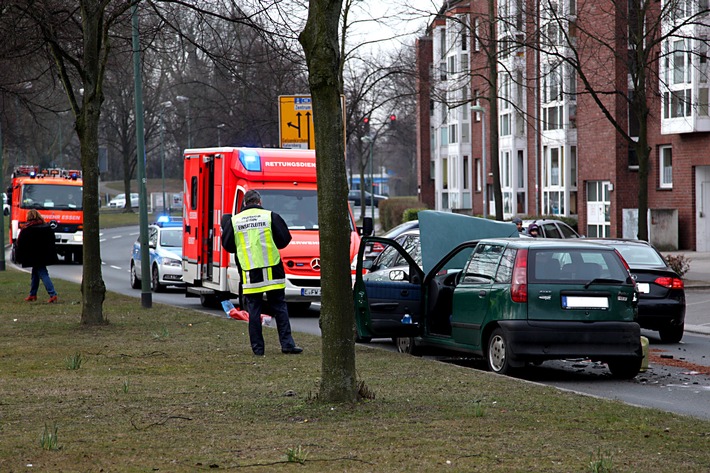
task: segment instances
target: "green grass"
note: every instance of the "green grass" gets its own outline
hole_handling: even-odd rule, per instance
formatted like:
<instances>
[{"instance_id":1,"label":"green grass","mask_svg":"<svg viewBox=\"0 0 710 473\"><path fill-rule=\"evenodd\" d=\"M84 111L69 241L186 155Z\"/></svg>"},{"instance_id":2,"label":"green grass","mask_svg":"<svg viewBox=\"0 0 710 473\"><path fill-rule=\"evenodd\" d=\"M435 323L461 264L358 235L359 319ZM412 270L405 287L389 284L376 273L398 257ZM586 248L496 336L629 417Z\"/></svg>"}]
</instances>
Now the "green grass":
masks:
<instances>
[{"instance_id":1,"label":"green grass","mask_svg":"<svg viewBox=\"0 0 710 473\"><path fill-rule=\"evenodd\" d=\"M0 273L0 419L0 471L24 471L31 462L33 471L153 471L186 472L213 470L321 472L325 470L367 472L508 472L512 471L579 472L599 471L702 472L710 471L710 422L578 395L519 380L359 345L356 349L358 377L371 393L370 400L354 405L332 405L315 401L321 372L321 338L298 333L295 340L306 350L299 356L281 355L275 329L266 329L266 357L254 358L249 347L246 322L155 304L152 309L141 309L140 300L109 293L103 307L109 324L101 327L80 326L80 287L56 279L60 304L25 303L30 275L10 270ZM79 370L68 370L64 360L79 352L83 361Z\"/></svg>"}]
</instances>

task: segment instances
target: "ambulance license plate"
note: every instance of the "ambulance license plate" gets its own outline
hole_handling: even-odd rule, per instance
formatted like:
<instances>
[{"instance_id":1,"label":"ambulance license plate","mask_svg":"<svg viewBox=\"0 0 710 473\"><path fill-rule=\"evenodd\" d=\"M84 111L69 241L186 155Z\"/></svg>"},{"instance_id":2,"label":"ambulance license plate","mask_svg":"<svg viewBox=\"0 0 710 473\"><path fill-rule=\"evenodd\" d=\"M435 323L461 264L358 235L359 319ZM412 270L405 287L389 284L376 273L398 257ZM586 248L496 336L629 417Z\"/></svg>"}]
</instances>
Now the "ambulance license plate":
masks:
<instances>
[{"instance_id":1,"label":"ambulance license plate","mask_svg":"<svg viewBox=\"0 0 710 473\"><path fill-rule=\"evenodd\" d=\"M320 296L321 294L321 289L319 288L302 288L301 291L301 295L304 296Z\"/></svg>"}]
</instances>

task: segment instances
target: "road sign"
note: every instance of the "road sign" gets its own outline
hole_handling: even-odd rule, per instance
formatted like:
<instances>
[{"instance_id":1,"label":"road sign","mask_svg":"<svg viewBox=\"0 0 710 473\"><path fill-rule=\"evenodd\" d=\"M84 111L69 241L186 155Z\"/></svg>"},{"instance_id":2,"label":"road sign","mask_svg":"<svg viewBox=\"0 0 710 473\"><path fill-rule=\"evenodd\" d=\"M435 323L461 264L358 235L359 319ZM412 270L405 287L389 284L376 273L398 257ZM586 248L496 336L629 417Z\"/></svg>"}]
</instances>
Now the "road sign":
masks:
<instances>
[{"instance_id":1,"label":"road sign","mask_svg":"<svg viewBox=\"0 0 710 473\"><path fill-rule=\"evenodd\" d=\"M297 95L293 96L279 96L280 142L280 147L284 148L301 149L315 149L315 144L313 118L310 95Z\"/></svg>"}]
</instances>

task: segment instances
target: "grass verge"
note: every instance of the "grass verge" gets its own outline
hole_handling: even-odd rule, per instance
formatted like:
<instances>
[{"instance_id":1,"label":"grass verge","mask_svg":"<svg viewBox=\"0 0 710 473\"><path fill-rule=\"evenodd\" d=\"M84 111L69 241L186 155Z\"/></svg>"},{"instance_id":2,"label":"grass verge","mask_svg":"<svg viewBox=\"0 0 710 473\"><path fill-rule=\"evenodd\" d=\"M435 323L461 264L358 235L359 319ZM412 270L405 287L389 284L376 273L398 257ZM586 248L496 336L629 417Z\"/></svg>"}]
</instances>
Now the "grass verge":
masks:
<instances>
[{"instance_id":1,"label":"grass verge","mask_svg":"<svg viewBox=\"0 0 710 473\"><path fill-rule=\"evenodd\" d=\"M710 471L710 422L563 392L527 382L362 346L356 348L358 375L376 398L353 406L323 404L315 400L320 374L321 346L319 337L298 333L296 339L306 350L299 356L281 355L275 329L266 329L267 356L255 359L249 348L246 323L161 305L142 310L139 299L108 293L104 308L109 325L91 328L80 326L80 287L57 279L60 304L24 303L29 281L28 274L10 270L0 273L0 328L0 471L24 471L30 463L34 471L190 471L215 470L320 472L325 471L421 472L426 471L502 471L589 472L593 471L700 472Z\"/></svg>"}]
</instances>

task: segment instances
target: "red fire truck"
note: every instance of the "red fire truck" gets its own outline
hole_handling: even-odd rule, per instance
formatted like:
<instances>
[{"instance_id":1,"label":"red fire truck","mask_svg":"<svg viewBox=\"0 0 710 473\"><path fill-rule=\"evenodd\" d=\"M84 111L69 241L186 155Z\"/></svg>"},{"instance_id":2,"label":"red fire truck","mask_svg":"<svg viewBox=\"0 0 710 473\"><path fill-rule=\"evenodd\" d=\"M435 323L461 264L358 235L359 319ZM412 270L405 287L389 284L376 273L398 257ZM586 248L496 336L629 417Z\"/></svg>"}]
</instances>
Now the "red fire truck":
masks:
<instances>
[{"instance_id":1,"label":"red fire truck","mask_svg":"<svg viewBox=\"0 0 710 473\"><path fill-rule=\"evenodd\" d=\"M254 188L261 194L264 208L274 211L283 217L292 235L292 241L281 253L286 273L286 299L289 304L306 309L311 302L320 301L320 259L315 150L239 148L223 148L185 149L184 158L184 199L183 280L186 284L188 297L200 297L203 306L215 308L222 300L239 298L240 277L232 255L223 250L221 243L221 226L223 217L238 213L245 193ZM351 262L356 258L360 237L350 211L351 237L349 252Z\"/></svg>"},{"instance_id":2,"label":"red fire truck","mask_svg":"<svg viewBox=\"0 0 710 473\"><path fill-rule=\"evenodd\" d=\"M15 262L15 244L20 230L27 220L27 212L32 209L38 210L44 219L54 229L58 254L64 257L65 262L82 262L83 252L83 183L80 170L42 169L33 165L21 165L14 168L10 190L8 197L10 201L10 243L12 244L11 259Z\"/></svg>"}]
</instances>

